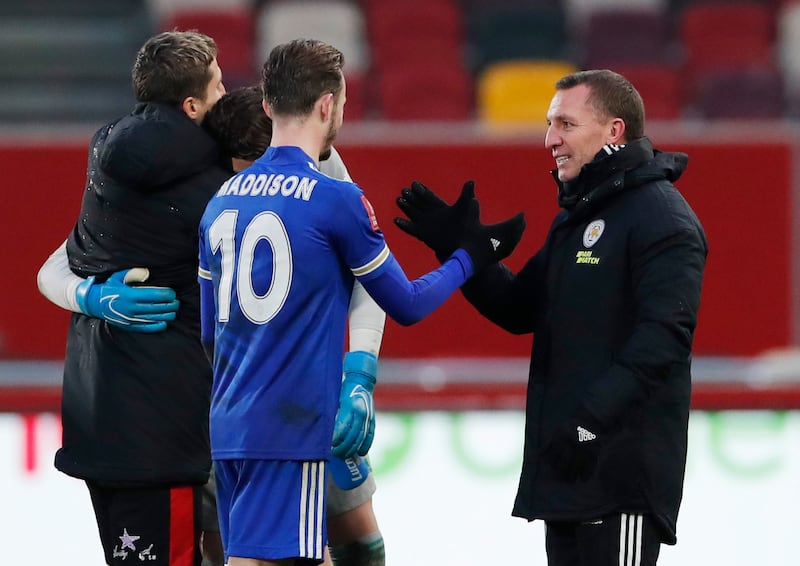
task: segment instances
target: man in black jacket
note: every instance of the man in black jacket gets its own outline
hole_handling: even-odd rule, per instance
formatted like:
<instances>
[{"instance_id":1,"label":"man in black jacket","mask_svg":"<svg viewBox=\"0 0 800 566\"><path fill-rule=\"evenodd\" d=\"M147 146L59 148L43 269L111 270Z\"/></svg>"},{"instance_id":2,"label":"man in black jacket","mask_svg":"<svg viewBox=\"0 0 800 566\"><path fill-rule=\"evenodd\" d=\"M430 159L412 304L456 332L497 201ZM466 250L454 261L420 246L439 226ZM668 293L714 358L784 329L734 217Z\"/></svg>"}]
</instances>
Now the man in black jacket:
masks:
<instances>
[{"instance_id":1,"label":"man in black jacket","mask_svg":"<svg viewBox=\"0 0 800 566\"><path fill-rule=\"evenodd\" d=\"M79 218L66 243L71 271L87 280L78 287L77 297L82 313L72 314L67 340L62 401L63 444L54 461L60 471L87 481L108 565L143 561L153 566L200 565L200 493L210 471L208 423L211 371L199 339L199 290L197 280L197 225L209 198L230 173L214 164L219 160L217 144L199 125L205 114L225 92L213 39L195 32L166 32L149 39L138 52L131 76L138 103L131 113L102 127L90 141L87 177ZM117 318L113 303L125 298L109 290L110 275L140 264L149 266L148 284L174 289L181 307L163 333L131 332L118 328L129 321Z\"/></svg>"},{"instance_id":2,"label":"man in black jacket","mask_svg":"<svg viewBox=\"0 0 800 566\"><path fill-rule=\"evenodd\" d=\"M546 549L550 566L656 565L661 543L674 544L684 478L691 385L690 372L691 351L707 249L705 235L696 215L673 185L688 164L686 154L655 151L644 133L644 105L637 91L625 78L606 69L576 72L559 80L548 112L545 144L554 158L559 205L564 209L554 219L544 245L517 274L497 262L477 274L462 287L465 297L484 316L511 333L535 333L529 377L523 467L513 514L530 520L543 519L546 524ZM395 219L400 228L421 239L441 257L446 256L460 230L461 203L473 193L468 182L458 203L450 207L419 182L402 191L398 204L408 217Z\"/></svg>"}]
</instances>

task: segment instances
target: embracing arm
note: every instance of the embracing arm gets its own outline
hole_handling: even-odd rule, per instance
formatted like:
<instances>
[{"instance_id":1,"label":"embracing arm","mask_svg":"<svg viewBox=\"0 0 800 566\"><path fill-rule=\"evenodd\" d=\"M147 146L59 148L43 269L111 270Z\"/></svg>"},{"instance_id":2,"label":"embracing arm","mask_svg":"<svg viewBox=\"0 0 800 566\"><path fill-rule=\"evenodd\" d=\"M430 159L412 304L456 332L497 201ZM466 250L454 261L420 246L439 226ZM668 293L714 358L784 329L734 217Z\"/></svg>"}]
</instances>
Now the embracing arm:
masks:
<instances>
[{"instance_id":1,"label":"embracing arm","mask_svg":"<svg viewBox=\"0 0 800 566\"><path fill-rule=\"evenodd\" d=\"M38 287L43 296L63 309L104 320L110 324L129 331L149 333L166 330L167 322L175 319L179 303L173 290L165 287L136 287L129 283L143 283L149 278L149 271L145 268L134 268L116 272L103 282L97 282L94 276L85 279L76 275L70 270L65 240L48 258L41 267L37 275Z\"/></svg>"},{"instance_id":2,"label":"embracing arm","mask_svg":"<svg viewBox=\"0 0 800 566\"><path fill-rule=\"evenodd\" d=\"M51 302L63 309L75 312L82 312L78 305L76 298L77 287L85 281L70 270L69 266L65 240L47 259L38 271L37 282L40 293Z\"/></svg>"}]
</instances>

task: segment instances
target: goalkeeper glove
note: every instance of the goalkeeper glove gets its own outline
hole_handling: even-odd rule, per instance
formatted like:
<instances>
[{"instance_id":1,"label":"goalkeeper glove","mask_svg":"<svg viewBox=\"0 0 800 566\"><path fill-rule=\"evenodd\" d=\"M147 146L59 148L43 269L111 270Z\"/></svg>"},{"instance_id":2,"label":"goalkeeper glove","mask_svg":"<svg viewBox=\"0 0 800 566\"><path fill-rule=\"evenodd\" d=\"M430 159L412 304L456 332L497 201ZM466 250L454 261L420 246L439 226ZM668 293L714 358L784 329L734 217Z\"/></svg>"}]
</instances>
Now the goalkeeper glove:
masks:
<instances>
[{"instance_id":1,"label":"goalkeeper glove","mask_svg":"<svg viewBox=\"0 0 800 566\"><path fill-rule=\"evenodd\" d=\"M97 283L94 275L89 277L79 284L76 290L76 300L81 311L86 315L107 321L111 325L133 332L150 333L166 330L167 321L174 321L179 305L175 291L166 287L136 287L128 284L145 282L149 276L149 271L145 268L134 268L115 272L104 283Z\"/></svg>"},{"instance_id":2,"label":"goalkeeper glove","mask_svg":"<svg viewBox=\"0 0 800 566\"><path fill-rule=\"evenodd\" d=\"M362 351L346 353L344 360L344 377L341 388L338 412L336 418L332 442L332 452L334 456L345 459L357 455L366 455L372 443L375 426L375 415L373 401L373 394L377 371L377 359L375 355Z\"/></svg>"}]
</instances>

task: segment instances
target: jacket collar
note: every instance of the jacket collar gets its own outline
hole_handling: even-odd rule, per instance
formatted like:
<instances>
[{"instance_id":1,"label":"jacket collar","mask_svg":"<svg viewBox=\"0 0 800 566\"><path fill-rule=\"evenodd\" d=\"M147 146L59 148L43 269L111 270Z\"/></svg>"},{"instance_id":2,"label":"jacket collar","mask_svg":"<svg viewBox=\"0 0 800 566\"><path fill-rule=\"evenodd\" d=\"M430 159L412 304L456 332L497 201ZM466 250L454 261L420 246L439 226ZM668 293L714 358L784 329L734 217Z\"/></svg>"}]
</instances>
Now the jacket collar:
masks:
<instances>
[{"instance_id":1,"label":"jacket collar","mask_svg":"<svg viewBox=\"0 0 800 566\"><path fill-rule=\"evenodd\" d=\"M570 181L564 182L558 181L557 170L551 172L556 180L558 187L558 200L561 207L570 210L585 195L611 176L621 171L625 171L653 157L653 148L648 138L640 138L625 145L606 145L596 154L592 161L584 165L576 178Z\"/></svg>"},{"instance_id":2,"label":"jacket collar","mask_svg":"<svg viewBox=\"0 0 800 566\"><path fill-rule=\"evenodd\" d=\"M628 188L635 187L648 182L664 179L671 182L677 180L685 169L688 161L688 156L683 153L667 153L654 149L649 139L644 137L622 146L605 146L594 158L591 162L584 165L576 179L565 183L559 181L556 170L550 171L558 186L558 201L560 206L569 211L574 218L592 210L600 203Z\"/></svg>"}]
</instances>

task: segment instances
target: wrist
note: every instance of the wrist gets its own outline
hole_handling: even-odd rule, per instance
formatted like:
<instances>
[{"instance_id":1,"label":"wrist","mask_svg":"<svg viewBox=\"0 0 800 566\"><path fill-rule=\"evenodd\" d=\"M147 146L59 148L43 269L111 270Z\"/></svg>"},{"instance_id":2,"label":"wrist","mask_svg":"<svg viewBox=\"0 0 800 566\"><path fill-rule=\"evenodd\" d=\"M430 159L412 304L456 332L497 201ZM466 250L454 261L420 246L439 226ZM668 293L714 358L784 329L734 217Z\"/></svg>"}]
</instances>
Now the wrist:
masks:
<instances>
[{"instance_id":1,"label":"wrist","mask_svg":"<svg viewBox=\"0 0 800 566\"><path fill-rule=\"evenodd\" d=\"M82 313L93 317L90 306L94 298L91 294L96 293L95 280L95 276L93 275L80 282L75 289L75 302Z\"/></svg>"},{"instance_id":2,"label":"wrist","mask_svg":"<svg viewBox=\"0 0 800 566\"><path fill-rule=\"evenodd\" d=\"M468 251L463 248L459 248L447 259L453 259L459 263L464 273L465 279L467 279L476 273L475 269L475 265Z\"/></svg>"},{"instance_id":3,"label":"wrist","mask_svg":"<svg viewBox=\"0 0 800 566\"><path fill-rule=\"evenodd\" d=\"M376 382L376 378L378 367L377 357L373 354L368 352L359 350L346 353L344 357L343 370L346 379L355 379L364 386L371 392Z\"/></svg>"}]
</instances>

